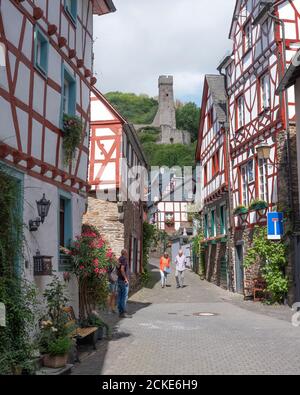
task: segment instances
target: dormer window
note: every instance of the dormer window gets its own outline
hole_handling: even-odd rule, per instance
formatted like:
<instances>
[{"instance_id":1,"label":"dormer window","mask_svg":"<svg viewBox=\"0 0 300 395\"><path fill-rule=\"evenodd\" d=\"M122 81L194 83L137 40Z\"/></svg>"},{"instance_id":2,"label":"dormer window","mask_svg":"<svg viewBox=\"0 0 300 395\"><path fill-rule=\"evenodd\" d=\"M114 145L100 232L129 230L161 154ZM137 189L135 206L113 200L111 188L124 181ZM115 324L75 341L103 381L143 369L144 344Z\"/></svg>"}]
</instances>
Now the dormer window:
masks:
<instances>
[{"instance_id":1,"label":"dormer window","mask_svg":"<svg viewBox=\"0 0 300 395\"><path fill-rule=\"evenodd\" d=\"M250 20L244 27L243 37L244 43L243 41L244 47L243 45L244 53L244 54L248 52L252 47L252 25Z\"/></svg>"}]
</instances>

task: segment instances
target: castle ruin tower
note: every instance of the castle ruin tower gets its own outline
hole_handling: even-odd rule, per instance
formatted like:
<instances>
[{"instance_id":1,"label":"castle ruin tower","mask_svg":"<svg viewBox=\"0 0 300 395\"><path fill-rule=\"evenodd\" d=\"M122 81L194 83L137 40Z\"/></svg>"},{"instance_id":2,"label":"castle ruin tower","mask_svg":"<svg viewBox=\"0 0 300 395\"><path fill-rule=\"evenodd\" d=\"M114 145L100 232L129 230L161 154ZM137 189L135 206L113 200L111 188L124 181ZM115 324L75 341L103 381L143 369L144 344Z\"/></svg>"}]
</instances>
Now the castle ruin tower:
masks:
<instances>
[{"instance_id":1,"label":"castle ruin tower","mask_svg":"<svg viewBox=\"0 0 300 395\"><path fill-rule=\"evenodd\" d=\"M158 111L153 122L153 126L158 127L164 126L168 126L172 128L172 129L176 129L176 115L174 99L173 82L173 76L159 76L159 106Z\"/></svg>"}]
</instances>

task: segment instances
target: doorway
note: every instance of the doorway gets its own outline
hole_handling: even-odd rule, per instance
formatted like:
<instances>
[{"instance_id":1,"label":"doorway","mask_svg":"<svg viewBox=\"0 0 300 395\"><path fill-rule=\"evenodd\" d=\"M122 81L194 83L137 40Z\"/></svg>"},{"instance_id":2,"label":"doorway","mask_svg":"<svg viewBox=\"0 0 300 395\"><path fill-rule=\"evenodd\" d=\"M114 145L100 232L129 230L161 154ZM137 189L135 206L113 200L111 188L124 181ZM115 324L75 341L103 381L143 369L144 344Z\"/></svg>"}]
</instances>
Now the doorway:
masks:
<instances>
[{"instance_id":1,"label":"doorway","mask_svg":"<svg viewBox=\"0 0 300 395\"><path fill-rule=\"evenodd\" d=\"M243 244L239 244L237 245L236 246L236 260L235 258L236 264L236 292L240 294L244 294L244 269L243 265L244 255L244 251Z\"/></svg>"}]
</instances>

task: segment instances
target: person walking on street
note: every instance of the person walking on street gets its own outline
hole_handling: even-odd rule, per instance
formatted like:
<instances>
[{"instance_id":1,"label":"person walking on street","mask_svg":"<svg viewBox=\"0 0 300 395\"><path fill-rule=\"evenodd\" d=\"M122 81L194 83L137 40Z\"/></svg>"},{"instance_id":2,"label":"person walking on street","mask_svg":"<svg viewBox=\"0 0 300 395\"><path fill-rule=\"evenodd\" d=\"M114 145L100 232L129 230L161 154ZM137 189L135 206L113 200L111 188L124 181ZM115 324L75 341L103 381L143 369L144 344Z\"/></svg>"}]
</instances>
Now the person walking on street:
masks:
<instances>
[{"instance_id":1,"label":"person walking on street","mask_svg":"<svg viewBox=\"0 0 300 395\"><path fill-rule=\"evenodd\" d=\"M184 254L183 255L183 250L179 250L179 252L175 259L176 273L175 273L177 288L183 288L184 284L184 273L186 269L186 258Z\"/></svg>"},{"instance_id":2,"label":"person walking on street","mask_svg":"<svg viewBox=\"0 0 300 395\"><path fill-rule=\"evenodd\" d=\"M115 255L113 255L113 258L111 263L108 269L109 291L108 302L108 312L109 314L116 313L116 303L118 288L118 274L117 269L118 265L118 261Z\"/></svg>"},{"instance_id":3,"label":"person walking on street","mask_svg":"<svg viewBox=\"0 0 300 395\"><path fill-rule=\"evenodd\" d=\"M131 318L131 316L126 314L126 306L128 298L129 290L129 267L127 259L128 254L126 249L123 249L121 253L121 257L119 259L119 265L117 273L118 275L118 306L119 314L120 318Z\"/></svg>"},{"instance_id":4,"label":"person walking on street","mask_svg":"<svg viewBox=\"0 0 300 395\"><path fill-rule=\"evenodd\" d=\"M166 251L162 257L161 256L160 263L160 267L161 281L161 285L163 289L166 285L167 287L167 276L170 271L170 260L169 256L167 252Z\"/></svg>"}]
</instances>

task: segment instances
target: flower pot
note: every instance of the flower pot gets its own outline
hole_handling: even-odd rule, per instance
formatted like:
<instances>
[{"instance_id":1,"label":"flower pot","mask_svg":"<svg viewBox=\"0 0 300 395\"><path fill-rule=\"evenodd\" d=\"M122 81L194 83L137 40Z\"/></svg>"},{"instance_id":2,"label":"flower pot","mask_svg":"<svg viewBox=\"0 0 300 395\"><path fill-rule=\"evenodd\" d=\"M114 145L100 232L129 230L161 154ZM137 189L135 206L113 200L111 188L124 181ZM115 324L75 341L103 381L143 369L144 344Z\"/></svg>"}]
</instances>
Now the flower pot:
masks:
<instances>
[{"instance_id":1,"label":"flower pot","mask_svg":"<svg viewBox=\"0 0 300 395\"><path fill-rule=\"evenodd\" d=\"M68 354L62 355L53 356L48 354L47 353L44 357L44 359L43 363L45 367L54 368L60 368L66 366L68 359Z\"/></svg>"}]
</instances>

